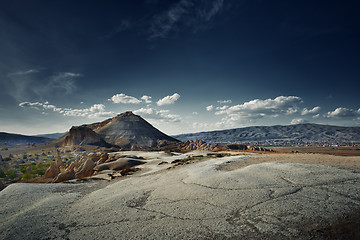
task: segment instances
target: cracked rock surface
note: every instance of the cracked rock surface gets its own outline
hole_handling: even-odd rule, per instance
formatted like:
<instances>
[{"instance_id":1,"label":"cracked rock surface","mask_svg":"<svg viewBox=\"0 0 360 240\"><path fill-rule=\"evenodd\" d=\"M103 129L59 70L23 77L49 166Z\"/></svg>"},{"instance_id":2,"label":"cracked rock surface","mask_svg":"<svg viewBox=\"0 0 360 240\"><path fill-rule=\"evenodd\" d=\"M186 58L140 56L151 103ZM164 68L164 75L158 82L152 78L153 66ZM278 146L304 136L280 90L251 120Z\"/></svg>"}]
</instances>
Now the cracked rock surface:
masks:
<instances>
[{"instance_id":1,"label":"cracked rock surface","mask_svg":"<svg viewBox=\"0 0 360 240\"><path fill-rule=\"evenodd\" d=\"M157 173L127 177L108 183L104 181L72 184L13 184L0 192L0 239L328 239L335 226L340 223L350 223L354 219L358 222L360 214L360 174L355 171L322 165L279 162L269 162L251 165L229 171L222 171L220 166L243 160L249 156L230 156L200 162ZM356 236L350 231L333 233L335 237L348 239Z\"/></svg>"}]
</instances>

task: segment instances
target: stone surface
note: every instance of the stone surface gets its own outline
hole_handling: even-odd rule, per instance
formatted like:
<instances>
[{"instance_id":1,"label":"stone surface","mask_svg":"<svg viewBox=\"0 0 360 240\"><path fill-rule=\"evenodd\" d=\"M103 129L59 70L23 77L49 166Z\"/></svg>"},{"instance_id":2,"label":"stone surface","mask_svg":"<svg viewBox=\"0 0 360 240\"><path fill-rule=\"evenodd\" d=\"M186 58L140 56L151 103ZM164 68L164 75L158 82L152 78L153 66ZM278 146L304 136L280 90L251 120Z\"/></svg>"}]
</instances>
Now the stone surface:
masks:
<instances>
[{"instance_id":1,"label":"stone surface","mask_svg":"<svg viewBox=\"0 0 360 240\"><path fill-rule=\"evenodd\" d=\"M77 172L75 174L75 178L82 178L92 176L93 172L94 172L93 168L95 167L95 164L93 160L89 159L82 163L82 164L79 168Z\"/></svg>"},{"instance_id":2,"label":"stone surface","mask_svg":"<svg viewBox=\"0 0 360 240\"><path fill-rule=\"evenodd\" d=\"M145 162L138 160L137 160L130 158L120 158L116 160L106 163L101 164L94 167L94 171L113 170L120 170L138 165L142 164Z\"/></svg>"},{"instance_id":3,"label":"stone surface","mask_svg":"<svg viewBox=\"0 0 360 240\"><path fill-rule=\"evenodd\" d=\"M52 182L54 183L58 183L70 180L75 178L75 175L74 171L70 171L63 173L59 173Z\"/></svg>"},{"instance_id":4,"label":"stone surface","mask_svg":"<svg viewBox=\"0 0 360 240\"><path fill-rule=\"evenodd\" d=\"M51 178L56 177L59 173L60 172L58 168L57 168L55 164L51 164L45 172L44 177L47 178Z\"/></svg>"},{"instance_id":5,"label":"stone surface","mask_svg":"<svg viewBox=\"0 0 360 240\"><path fill-rule=\"evenodd\" d=\"M179 167L166 171L155 172L116 179L110 182L105 181L71 184L12 184L0 192L0 239L182 239L357 239L360 207L360 172L318 164L306 164L282 162L267 162L239 168L227 168L223 171L221 166L252 160L248 156L231 156L207 160ZM170 157L159 154L158 159L154 161L154 166L161 168L157 164L164 160L171 162ZM146 160L151 156L155 159L155 153L144 153ZM346 161L346 157L337 159Z\"/></svg>"}]
</instances>

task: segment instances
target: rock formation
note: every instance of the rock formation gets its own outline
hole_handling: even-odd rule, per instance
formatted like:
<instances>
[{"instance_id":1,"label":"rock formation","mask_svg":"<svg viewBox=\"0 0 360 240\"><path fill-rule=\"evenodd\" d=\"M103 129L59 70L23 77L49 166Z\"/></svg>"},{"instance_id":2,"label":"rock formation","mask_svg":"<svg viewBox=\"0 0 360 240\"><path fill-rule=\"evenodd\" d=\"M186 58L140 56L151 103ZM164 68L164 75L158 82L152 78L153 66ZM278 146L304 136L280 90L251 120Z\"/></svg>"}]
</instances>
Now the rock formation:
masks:
<instances>
[{"instance_id":1,"label":"rock formation","mask_svg":"<svg viewBox=\"0 0 360 240\"><path fill-rule=\"evenodd\" d=\"M180 148L183 150L193 151L194 150L211 150L212 146L211 144L204 142L206 141L198 140L198 139L194 141L188 141L180 145Z\"/></svg>"},{"instance_id":2,"label":"rock formation","mask_svg":"<svg viewBox=\"0 0 360 240\"><path fill-rule=\"evenodd\" d=\"M59 143L63 146L87 145L106 146L116 146L121 148L134 150L155 148L169 145L180 142L179 141L161 132L139 116L134 114L131 112L126 112L101 122L92 124L84 125L77 127L72 127L68 133L59 139Z\"/></svg>"},{"instance_id":3,"label":"rock formation","mask_svg":"<svg viewBox=\"0 0 360 240\"><path fill-rule=\"evenodd\" d=\"M92 129L87 127L88 126L81 126L75 127L75 126L70 129L70 131L63 137L62 145L64 146L85 145L89 145L108 146L108 144L102 139L101 139L99 135L95 133Z\"/></svg>"},{"instance_id":4,"label":"rock formation","mask_svg":"<svg viewBox=\"0 0 360 240\"><path fill-rule=\"evenodd\" d=\"M95 167L95 163L91 160L89 159L82 163L81 165L78 169L78 170L75 175L75 178L79 178L78 179L86 177L92 176L94 171L93 168Z\"/></svg>"},{"instance_id":5,"label":"rock formation","mask_svg":"<svg viewBox=\"0 0 360 240\"><path fill-rule=\"evenodd\" d=\"M47 170L46 171L44 175L45 178L52 178L57 176L60 172L59 168L54 164L51 164Z\"/></svg>"}]
</instances>

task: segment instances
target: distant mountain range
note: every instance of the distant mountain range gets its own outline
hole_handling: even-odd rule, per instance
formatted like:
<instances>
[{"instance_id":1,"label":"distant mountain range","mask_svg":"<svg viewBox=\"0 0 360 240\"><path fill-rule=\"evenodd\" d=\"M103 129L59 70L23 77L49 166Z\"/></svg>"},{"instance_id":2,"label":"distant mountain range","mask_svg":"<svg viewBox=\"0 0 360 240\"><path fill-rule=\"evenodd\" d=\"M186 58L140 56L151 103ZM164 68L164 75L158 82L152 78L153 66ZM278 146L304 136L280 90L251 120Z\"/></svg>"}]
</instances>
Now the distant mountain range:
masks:
<instances>
[{"instance_id":1,"label":"distant mountain range","mask_svg":"<svg viewBox=\"0 0 360 240\"><path fill-rule=\"evenodd\" d=\"M3 145L8 145L25 144L33 144L46 143L52 140L53 139L42 137L28 136L24 135L8 133L4 132L0 132L0 144Z\"/></svg>"},{"instance_id":2,"label":"distant mountain range","mask_svg":"<svg viewBox=\"0 0 360 240\"><path fill-rule=\"evenodd\" d=\"M156 129L140 117L129 112L127 112L99 123L90 124L72 128L68 133L60 133L30 136L0 132L0 145L19 145L47 143L56 139L62 145L73 145L92 144L104 146L120 146L126 148L134 147L137 149L157 147L169 143L174 143L177 139L184 142L199 139L211 144L230 144L234 143L261 146L271 146L310 145L314 146L331 145L360 145L360 127L344 127L327 125L309 124L265 126L258 126L215 131L193 133L177 135L170 137Z\"/></svg>"},{"instance_id":3,"label":"distant mountain range","mask_svg":"<svg viewBox=\"0 0 360 240\"><path fill-rule=\"evenodd\" d=\"M63 132L65 133L53 133L47 134L33 135L35 137L43 137L53 139L57 139L66 134L68 132Z\"/></svg>"},{"instance_id":4,"label":"distant mountain range","mask_svg":"<svg viewBox=\"0 0 360 240\"><path fill-rule=\"evenodd\" d=\"M224 130L194 133L177 135L173 137L182 141L193 140L200 139L209 143L216 144L227 144L232 143L247 144L259 146L275 146L298 145L347 145L360 144L360 127L344 127L327 125L311 124L298 124L283 126L279 125L275 126L259 126Z\"/></svg>"}]
</instances>

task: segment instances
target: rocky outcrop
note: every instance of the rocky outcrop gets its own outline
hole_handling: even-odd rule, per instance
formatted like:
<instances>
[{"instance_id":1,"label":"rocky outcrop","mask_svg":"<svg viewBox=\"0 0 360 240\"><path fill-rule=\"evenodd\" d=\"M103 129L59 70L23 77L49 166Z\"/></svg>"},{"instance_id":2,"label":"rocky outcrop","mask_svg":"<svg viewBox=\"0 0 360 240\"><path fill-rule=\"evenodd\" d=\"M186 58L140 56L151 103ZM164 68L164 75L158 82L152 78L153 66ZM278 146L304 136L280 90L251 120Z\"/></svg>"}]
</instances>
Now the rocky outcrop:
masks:
<instances>
[{"instance_id":1,"label":"rocky outcrop","mask_svg":"<svg viewBox=\"0 0 360 240\"><path fill-rule=\"evenodd\" d=\"M131 158L120 158L114 161L97 165L94 169L95 171L99 172L105 170L115 170L117 171L132 167L138 165L143 164L144 162L140 160L136 160Z\"/></svg>"},{"instance_id":2,"label":"rocky outcrop","mask_svg":"<svg viewBox=\"0 0 360 240\"><path fill-rule=\"evenodd\" d=\"M56 177L52 182L54 183L58 183L70 180L75 178L75 174L74 171L67 171L69 172L61 173L58 175Z\"/></svg>"},{"instance_id":3,"label":"rocky outcrop","mask_svg":"<svg viewBox=\"0 0 360 240\"><path fill-rule=\"evenodd\" d=\"M60 172L59 168L54 164L51 164L47 170L45 172L44 177L47 178L52 178L57 176Z\"/></svg>"},{"instance_id":4,"label":"rocky outcrop","mask_svg":"<svg viewBox=\"0 0 360 240\"><path fill-rule=\"evenodd\" d=\"M217 145L212 148L213 151L250 151L267 152L273 152L273 150L272 149L262 148L264 147L253 146L241 144L229 144L227 145Z\"/></svg>"},{"instance_id":5,"label":"rocky outcrop","mask_svg":"<svg viewBox=\"0 0 360 240\"><path fill-rule=\"evenodd\" d=\"M89 159L87 160L80 165L82 166L80 166L75 174L75 178L79 179L82 178L92 176L94 171L95 164L93 160Z\"/></svg>"},{"instance_id":6,"label":"rocky outcrop","mask_svg":"<svg viewBox=\"0 0 360 240\"><path fill-rule=\"evenodd\" d=\"M194 141L188 141L182 144L180 144L180 148L183 150L193 151L194 150L211 150L212 146L211 144L204 142L206 141L198 140L198 139Z\"/></svg>"},{"instance_id":7,"label":"rocky outcrop","mask_svg":"<svg viewBox=\"0 0 360 240\"><path fill-rule=\"evenodd\" d=\"M64 146L85 145L110 146L101 138L101 137L90 128L89 128L85 126L79 126L77 127L73 126L67 134L63 137L64 139L61 144Z\"/></svg>"}]
</instances>

